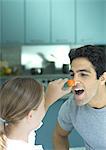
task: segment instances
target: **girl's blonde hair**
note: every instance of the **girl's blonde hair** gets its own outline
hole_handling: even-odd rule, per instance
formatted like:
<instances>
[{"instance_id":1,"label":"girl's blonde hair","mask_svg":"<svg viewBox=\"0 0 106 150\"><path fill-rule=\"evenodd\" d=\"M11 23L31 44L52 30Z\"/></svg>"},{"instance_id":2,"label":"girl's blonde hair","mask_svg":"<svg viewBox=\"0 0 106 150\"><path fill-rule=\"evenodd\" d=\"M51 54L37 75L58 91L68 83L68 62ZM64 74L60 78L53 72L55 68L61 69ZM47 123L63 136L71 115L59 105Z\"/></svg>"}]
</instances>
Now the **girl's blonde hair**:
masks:
<instances>
[{"instance_id":1,"label":"girl's blonde hair","mask_svg":"<svg viewBox=\"0 0 106 150\"><path fill-rule=\"evenodd\" d=\"M5 150L6 148L6 135L8 134L10 126L16 124L28 114L30 110L35 109L38 107L42 100L43 94L43 86L37 81L31 78L16 77L8 81L1 86L0 91L0 118L4 120L4 122L0 123L0 150Z\"/></svg>"}]
</instances>

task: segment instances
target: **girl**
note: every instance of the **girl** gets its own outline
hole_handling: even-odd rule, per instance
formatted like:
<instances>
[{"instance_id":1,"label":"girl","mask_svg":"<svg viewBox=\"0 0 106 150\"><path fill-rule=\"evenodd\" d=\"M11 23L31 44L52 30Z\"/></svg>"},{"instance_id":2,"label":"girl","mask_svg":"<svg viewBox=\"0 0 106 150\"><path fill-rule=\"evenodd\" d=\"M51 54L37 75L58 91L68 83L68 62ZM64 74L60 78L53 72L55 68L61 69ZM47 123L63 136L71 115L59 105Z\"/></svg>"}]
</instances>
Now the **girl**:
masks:
<instances>
[{"instance_id":1,"label":"girl","mask_svg":"<svg viewBox=\"0 0 106 150\"><path fill-rule=\"evenodd\" d=\"M24 150L22 149L29 150L38 150L43 148L36 145L33 145L28 143L28 137L31 131L37 129L41 122L45 114L48 109L48 107L60 98L66 94L68 94L71 90L70 88L66 90L62 90L63 85L64 85L67 80L68 79L59 79L49 83L48 87L45 93L44 94L44 89L42 85L37 81L31 78L29 78L17 77L6 82L0 89L0 150Z\"/></svg>"}]
</instances>

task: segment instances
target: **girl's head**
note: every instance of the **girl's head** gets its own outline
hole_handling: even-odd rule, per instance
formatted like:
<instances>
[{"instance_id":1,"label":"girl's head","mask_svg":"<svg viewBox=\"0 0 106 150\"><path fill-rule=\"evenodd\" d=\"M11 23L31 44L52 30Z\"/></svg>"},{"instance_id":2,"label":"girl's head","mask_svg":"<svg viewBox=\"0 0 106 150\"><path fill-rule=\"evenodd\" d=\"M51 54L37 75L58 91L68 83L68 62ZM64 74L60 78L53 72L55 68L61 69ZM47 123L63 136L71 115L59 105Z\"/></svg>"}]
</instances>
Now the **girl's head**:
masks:
<instances>
[{"instance_id":1,"label":"girl's head","mask_svg":"<svg viewBox=\"0 0 106 150\"><path fill-rule=\"evenodd\" d=\"M4 119L7 122L5 123L4 124L4 129L1 123L0 126L0 137L4 134L8 134L9 131L7 130L12 126L16 125L30 113L30 117L32 114L33 113L35 113L35 116L34 118L33 116L33 121L35 121L33 124L32 129L37 127L42 119L45 113L44 106L44 92L43 87L40 83L35 80L31 78L28 78L18 77L8 81L4 84L2 86L0 89L0 118ZM41 111L42 109L43 107L43 111ZM36 116L36 115L40 115L38 116ZM6 125L7 124L9 125Z\"/></svg>"}]
</instances>

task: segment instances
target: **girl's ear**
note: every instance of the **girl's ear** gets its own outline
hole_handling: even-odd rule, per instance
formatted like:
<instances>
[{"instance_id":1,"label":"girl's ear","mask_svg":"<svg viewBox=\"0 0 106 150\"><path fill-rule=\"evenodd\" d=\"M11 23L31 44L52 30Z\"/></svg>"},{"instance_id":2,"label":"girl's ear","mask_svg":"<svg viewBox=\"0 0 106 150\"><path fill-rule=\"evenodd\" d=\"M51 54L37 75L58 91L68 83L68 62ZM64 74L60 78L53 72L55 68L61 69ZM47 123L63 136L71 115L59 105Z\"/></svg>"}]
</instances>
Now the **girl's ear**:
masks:
<instances>
[{"instance_id":1,"label":"girl's ear","mask_svg":"<svg viewBox=\"0 0 106 150\"><path fill-rule=\"evenodd\" d=\"M33 110L32 110L28 113L27 118L28 120L32 119L33 115Z\"/></svg>"}]
</instances>

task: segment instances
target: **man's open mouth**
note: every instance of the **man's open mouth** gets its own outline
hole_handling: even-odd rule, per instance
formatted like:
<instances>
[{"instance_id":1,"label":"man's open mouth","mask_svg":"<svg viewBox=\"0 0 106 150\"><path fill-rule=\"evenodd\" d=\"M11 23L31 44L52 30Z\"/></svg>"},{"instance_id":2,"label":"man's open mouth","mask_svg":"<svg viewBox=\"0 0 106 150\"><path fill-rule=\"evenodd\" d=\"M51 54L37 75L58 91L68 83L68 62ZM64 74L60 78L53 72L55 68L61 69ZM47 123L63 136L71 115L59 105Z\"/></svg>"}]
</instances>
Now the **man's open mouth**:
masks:
<instances>
[{"instance_id":1,"label":"man's open mouth","mask_svg":"<svg viewBox=\"0 0 106 150\"><path fill-rule=\"evenodd\" d=\"M84 91L84 89L76 89L74 90L76 95L81 95Z\"/></svg>"}]
</instances>

